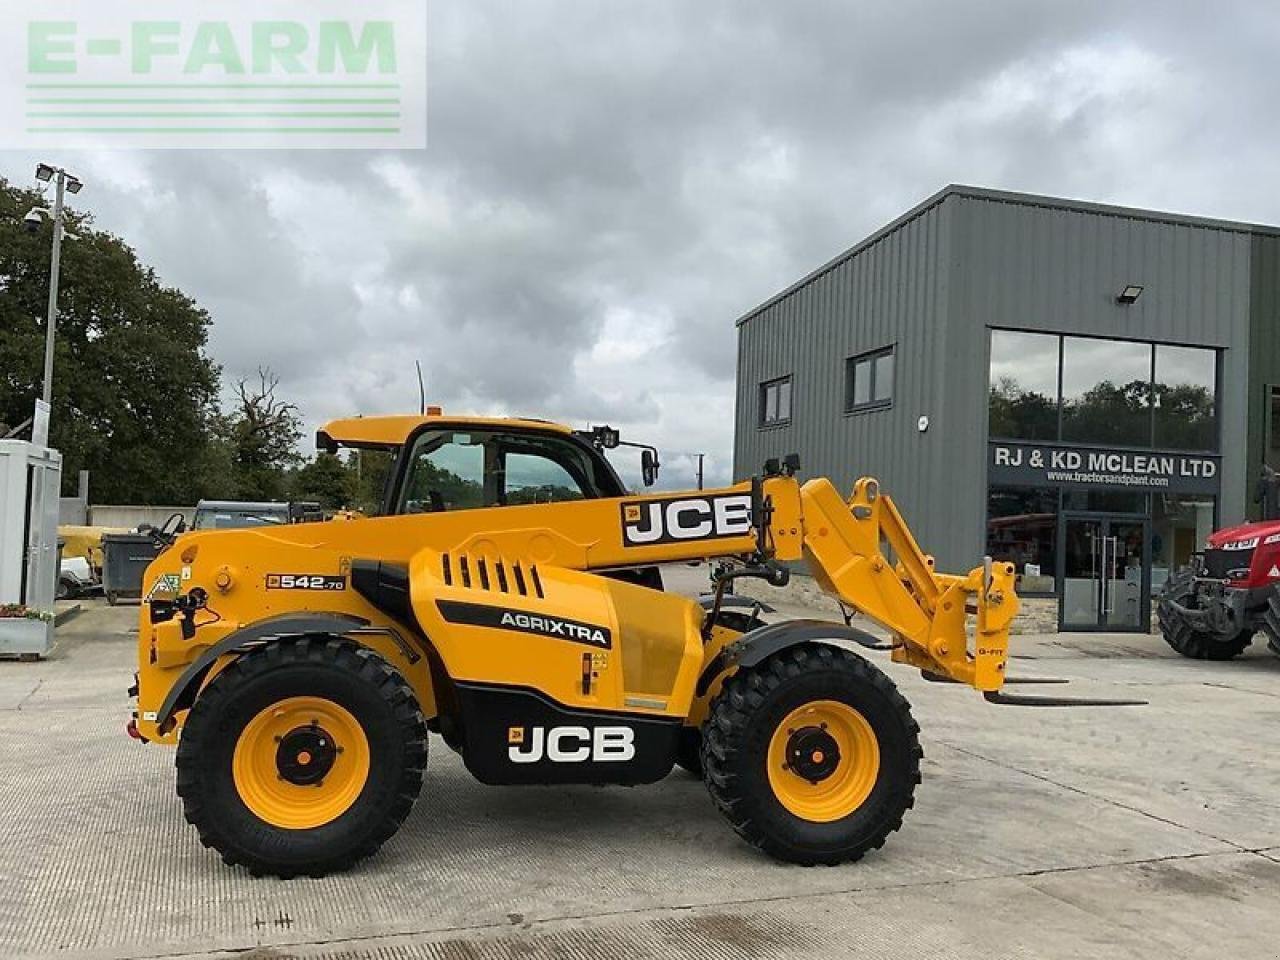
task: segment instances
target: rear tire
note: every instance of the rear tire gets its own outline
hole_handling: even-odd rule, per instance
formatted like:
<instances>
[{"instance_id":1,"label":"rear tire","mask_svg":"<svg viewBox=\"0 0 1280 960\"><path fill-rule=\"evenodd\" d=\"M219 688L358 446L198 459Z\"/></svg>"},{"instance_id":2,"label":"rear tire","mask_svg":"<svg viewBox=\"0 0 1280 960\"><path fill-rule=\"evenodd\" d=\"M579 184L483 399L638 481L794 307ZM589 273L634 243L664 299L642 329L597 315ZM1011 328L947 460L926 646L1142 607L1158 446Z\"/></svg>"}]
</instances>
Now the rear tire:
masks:
<instances>
[{"instance_id":1,"label":"rear tire","mask_svg":"<svg viewBox=\"0 0 1280 960\"><path fill-rule=\"evenodd\" d=\"M1262 631L1267 638L1269 651L1280 657L1280 587L1273 587L1268 602L1267 607L1262 616Z\"/></svg>"},{"instance_id":2,"label":"rear tire","mask_svg":"<svg viewBox=\"0 0 1280 960\"><path fill-rule=\"evenodd\" d=\"M281 642L242 657L220 672L198 697L184 727L177 754L177 787L187 820L198 829L202 844L217 850L227 864L243 864L253 875L272 874L287 879L301 874L316 877L346 869L377 851L400 827L420 791L427 756L426 727L414 695L403 677L376 654L351 642L329 637L309 637Z\"/></svg>"},{"instance_id":3,"label":"rear tire","mask_svg":"<svg viewBox=\"0 0 1280 960\"><path fill-rule=\"evenodd\" d=\"M713 704L704 730L702 760L705 780L714 802L743 839L778 859L808 865L856 861L871 849L879 848L913 805L914 789L920 781L921 747L909 704L879 668L843 649L807 643L780 652L729 677Z\"/></svg>"},{"instance_id":4,"label":"rear tire","mask_svg":"<svg viewBox=\"0 0 1280 960\"><path fill-rule=\"evenodd\" d=\"M1186 607L1194 598L1192 572L1184 570L1168 581L1157 604L1157 617L1163 637L1168 645L1182 656L1197 660L1224 661L1238 657L1252 642L1254 631L1250 629L1244 630L1235 636L1224 638L1212 634L1196 631L1167 601L1172 600Z\"/></svg>"}]
</instances>

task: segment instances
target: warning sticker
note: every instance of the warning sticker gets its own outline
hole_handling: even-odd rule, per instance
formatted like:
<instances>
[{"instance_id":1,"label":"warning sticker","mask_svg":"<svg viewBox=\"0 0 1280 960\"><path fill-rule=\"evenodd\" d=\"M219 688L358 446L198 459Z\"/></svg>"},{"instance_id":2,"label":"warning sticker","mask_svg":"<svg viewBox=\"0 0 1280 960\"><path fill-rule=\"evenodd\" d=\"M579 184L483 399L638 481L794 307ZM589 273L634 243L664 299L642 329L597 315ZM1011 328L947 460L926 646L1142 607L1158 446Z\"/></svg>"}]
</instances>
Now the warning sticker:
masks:
<instances>
[{"instance_id":1,"label":"warning sticker","mask_svg":"<svg viewBox=\"0 0 1280 960\"><path fill-rule=\"evenodd\" d=\"M176 573L162 574L156 581L144 599L148 601L160 594L171 594L175 596L179 593L181 586L180 575Z\"/></svg>"}]
</instances>

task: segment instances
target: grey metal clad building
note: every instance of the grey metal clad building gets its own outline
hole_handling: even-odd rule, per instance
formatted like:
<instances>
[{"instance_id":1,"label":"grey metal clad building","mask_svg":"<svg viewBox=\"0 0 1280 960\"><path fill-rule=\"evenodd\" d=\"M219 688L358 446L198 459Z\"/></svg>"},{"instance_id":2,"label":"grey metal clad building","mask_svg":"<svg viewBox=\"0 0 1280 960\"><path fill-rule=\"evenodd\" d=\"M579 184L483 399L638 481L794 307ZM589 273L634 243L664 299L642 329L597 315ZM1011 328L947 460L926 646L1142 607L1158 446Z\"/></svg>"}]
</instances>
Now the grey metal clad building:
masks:
<instances>
[{"instance_id":1,"label":"grey metal clad building","mask_svg":"<svg viewBox=\"0 0 1280 960\"><path fill-rule=\"evenodd\" d=\"M1062 629L1134 628L1148 621L1151 596L1213 528L1249 517L1255 481L1264 460L1280 470L1280 229L951 185L739 319L734 476L750 476L768 457L799 453L804 475L826 475L846 487L864 473L878 476L942 567L962 571L986 553L1016 563L1024 595L1057 597Z\"/></svg>"}]
</instances>

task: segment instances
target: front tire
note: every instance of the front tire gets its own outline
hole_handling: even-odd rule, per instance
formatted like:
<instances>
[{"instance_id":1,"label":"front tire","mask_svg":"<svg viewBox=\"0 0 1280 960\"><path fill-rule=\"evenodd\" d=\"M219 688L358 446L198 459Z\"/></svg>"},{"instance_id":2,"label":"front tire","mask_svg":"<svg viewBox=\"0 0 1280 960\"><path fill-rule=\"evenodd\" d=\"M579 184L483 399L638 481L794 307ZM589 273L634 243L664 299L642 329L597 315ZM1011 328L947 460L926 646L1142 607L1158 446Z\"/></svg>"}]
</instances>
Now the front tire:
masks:
<instances>
[{"instance_id":1,"label":"front tire","mask_svg":"<svg viewBox=\"0 0 1280 960\"><path fill-rule=\"evenodd\" d=\"M728 679L713 705L703 734L704 779L714 801L743 839L778 859L804 864L834 864L858 860L900 827L905 812L912 807L922 752L908 703L879 668L845 650L824 645L807 644L779 652L754 667L741 669Z\"/></svg>"},{"instance_id":2,"label":"front tire","mask_svg":"<svg viewBox=\"0 0 1280 960\"><path fill-rule=\"evenodd\" d=\"M273 874L285 879L302 874L316 877L343 870L377 851L399 828L420 792L427 751L425 722L410 688L402 676L376 654L349 641L326 637L310 637L278 643L240 658L218 674L196 700L185 725L177 753L177 787L187 820L198 829L202 844L217 850L227 864L242 864L254 875Z\"/></svg>"},{"instance_id":3,"label":"front tire","mask_svg":"<svg viewBox=\"0 0 1280 960\"><path fill-rule=\"evenodd\" d=\"M680 732L677 742L676 758L675 763L682 769L696 778L701 779L703 775L702 761L701 757L702 749L702 733L697 727L683 727Z\"/></svg>"},{"instance_id":4,"label":"front tire","mask_svg":"<svg viewBox=\"0 0 1280 960\"><path fill-rule=\"evenodd\" d=\"M1224 638L1208 633L1196 631L1168 602L1173 600L1184 607L1195 601L1193 573L1186 569L1169 580L1157 605L1157 617L1163 638L1170 647L1181 655L1191 659L1215 661L1226 661L1239 656L1252 642L1254 631L1248 628L1233 636Z\"/></svg>"},{"instance_id":5,"label":"front tire","mask_svg":"<svg viewBox=\"0 0 1280 960\"><path fill-rule=\"evenodd\" d=\"M687 727L681 731L677 745L676 765L700 780L703 776L702 755L702 744L703 734L701 728ZM739 634L743 634L765 624L754 611L750 614L735 610L720 610L715 621L716 625L725 627Z\"/></svg>"}]
</instances>

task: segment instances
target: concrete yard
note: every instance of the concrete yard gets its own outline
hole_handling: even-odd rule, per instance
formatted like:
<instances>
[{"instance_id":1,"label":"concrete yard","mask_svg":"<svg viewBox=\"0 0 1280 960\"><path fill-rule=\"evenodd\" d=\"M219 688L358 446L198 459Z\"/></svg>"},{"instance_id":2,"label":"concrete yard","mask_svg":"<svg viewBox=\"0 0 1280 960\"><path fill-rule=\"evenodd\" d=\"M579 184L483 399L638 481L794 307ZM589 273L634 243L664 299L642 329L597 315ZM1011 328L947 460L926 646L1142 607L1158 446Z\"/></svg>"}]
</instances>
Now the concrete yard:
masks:
<instances>
[{"instance_id":1,"label":"concrete yard","mask_svg":"<svg viewBox=\"0 0 1280 960\"><path fill-rule=\"evenodd\" d=\"M374 858L347 875L283 882L224 867L185 823L174 790L173 750L126 739L126 690L133 668L136 610L93 603L63 628L53 658L41 663L0 662L0 956L320 958L693 957L1082 957L1275 957L1280 943L1280 717L1280 660L1258 645L1241 661L1219 664L1180 660L1156 636L1092 634L1017 638L1019 673L1072 678L1072 686L1038 689L1084 696L1140 696L1148 707L1070 710L993 707L964 689L926 684L906 669L886 666L915 706L925 748L924 782L901 832L858 865L808 869L775 863L742 844L717 814L698 781L678 770L662 783L642 788L489 788L472 781L454 756L435 739L423 793L404 829Z\"/></svg>"}]
</instances>

